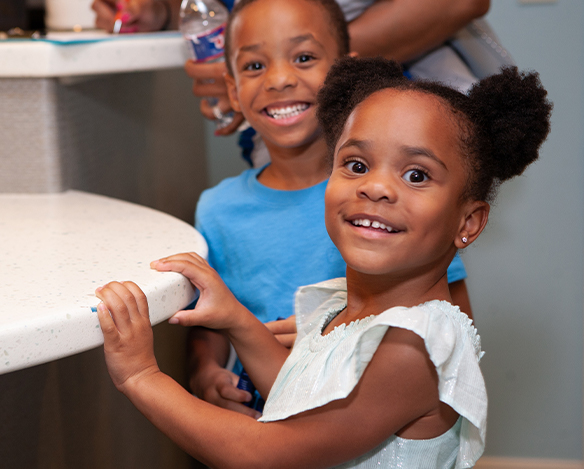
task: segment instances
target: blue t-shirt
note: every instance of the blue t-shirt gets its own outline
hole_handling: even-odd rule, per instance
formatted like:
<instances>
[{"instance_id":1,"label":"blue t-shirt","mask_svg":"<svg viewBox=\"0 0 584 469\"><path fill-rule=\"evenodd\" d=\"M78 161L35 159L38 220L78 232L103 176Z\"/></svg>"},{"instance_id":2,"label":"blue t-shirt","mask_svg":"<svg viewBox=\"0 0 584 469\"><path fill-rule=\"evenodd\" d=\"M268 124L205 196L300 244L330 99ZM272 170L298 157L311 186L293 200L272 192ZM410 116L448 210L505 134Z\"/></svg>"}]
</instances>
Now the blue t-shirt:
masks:
<instances>
[{"instance_id":1,"label":"blue t-shirt","mask_svg":"<svg viewBox=\"0 0 584 469\"><path fill-rule=\"evenodd\" d=\"M324 195L327 181L305 189L294 191L286 191L271 189L258 182L257 176L263 168L246 170L239 176L226 179L213 188L203 192L197 206L196 215L196 228L206 239L209 249L209 262L217 271L238 300L264 323L292 315L294 310L294 294L299 287L334 278L345 276L346 265L327 233L324 220ZM449 282L465 279L466 273L462 262L457 254L448 270Z\"/></svg>"}]
</instances>

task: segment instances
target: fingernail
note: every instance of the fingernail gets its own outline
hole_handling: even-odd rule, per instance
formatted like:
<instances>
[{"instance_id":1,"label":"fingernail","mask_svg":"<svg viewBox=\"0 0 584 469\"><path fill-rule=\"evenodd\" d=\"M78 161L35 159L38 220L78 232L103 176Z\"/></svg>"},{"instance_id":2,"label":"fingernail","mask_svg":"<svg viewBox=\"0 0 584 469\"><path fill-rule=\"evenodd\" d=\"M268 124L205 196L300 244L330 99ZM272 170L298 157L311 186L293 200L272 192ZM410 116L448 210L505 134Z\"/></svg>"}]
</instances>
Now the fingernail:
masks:
<instances>
[{"instance_id":1,"label":"fingernail","mask_svg":"<svg viewBox=\"0 0 584 469\"><path fill-rule=\"evenodd\" d=\"M179 322L178 318L175 317L171 317L168 321L169 324L173 324L174 325L179 324Z\"/></svg>"},{"instance_id":2,"label":"fingernail","mask_svg":"<svg viewBox=\"0 0 584 469\"><path fill-rule=\"evenodd\" d=\"M99 286L101 287L98 287L95 291L96 293L100 292L103 288L104 287Z\"/></svg>"}]
</instances>

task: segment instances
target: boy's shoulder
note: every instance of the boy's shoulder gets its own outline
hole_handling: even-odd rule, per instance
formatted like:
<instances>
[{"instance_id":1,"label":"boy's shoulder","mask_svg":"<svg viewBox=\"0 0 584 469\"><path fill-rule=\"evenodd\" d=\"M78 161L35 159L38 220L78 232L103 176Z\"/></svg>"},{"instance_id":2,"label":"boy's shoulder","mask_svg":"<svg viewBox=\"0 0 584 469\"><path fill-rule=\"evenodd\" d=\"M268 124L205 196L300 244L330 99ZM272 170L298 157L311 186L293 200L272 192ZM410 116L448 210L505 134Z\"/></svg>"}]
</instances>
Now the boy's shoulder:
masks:
<instances>
[{"instance_id":1,"label":"boy's shoulder","mask_svg":"<svg viewBox=\"0 0 584 469\"><path fill-rule=\"evenodd\" d=\"M244 171L237 176L224 179L220 183L213 187L205 190L201 195L198 204L198 209L208 206L222 205L241 198L248 192L250 178L255 178L260 170L256 168L252 168Z\"/></svg>"}]
</instances>

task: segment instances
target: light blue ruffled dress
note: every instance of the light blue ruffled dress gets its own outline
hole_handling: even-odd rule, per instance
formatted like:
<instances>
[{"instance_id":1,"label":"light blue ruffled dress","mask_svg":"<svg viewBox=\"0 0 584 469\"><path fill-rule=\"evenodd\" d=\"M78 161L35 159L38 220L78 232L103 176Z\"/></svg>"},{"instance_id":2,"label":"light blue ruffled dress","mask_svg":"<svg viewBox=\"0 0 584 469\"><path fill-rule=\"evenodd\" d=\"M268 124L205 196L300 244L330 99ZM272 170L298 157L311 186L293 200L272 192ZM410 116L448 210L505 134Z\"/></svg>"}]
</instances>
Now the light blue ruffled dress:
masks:
<instances>
[{"instance_id":1,"label":"light blue ruffled dress","mask_svg":"<svg viewBox=\"0 0 584 469\"><path fill-rule=\"evenodd\" d=\"M483 453L486 433L487 395L483 377L478 363L482 355L480 338L467 315L448 302L435 300L411 308L395 307L377 315L337 327L327 335L322 336L322 330L346 305L346 282L344 278L331 280L314 285L300 288L296 296L296 316L298 335L292 351L278 375L269 395L260 421L266 422L282 420L299 413L322 406L334 400L346 398L356 385L389 327L397 327L413 331L425 341L426 348L438 374L440 400L453 408L460 416L455 425L441 436L427 440L410 440L393 435L379 446L358 458L339 466L343 468L424 468L431 469L472 467Z\"/></svg>"}]
</instances>

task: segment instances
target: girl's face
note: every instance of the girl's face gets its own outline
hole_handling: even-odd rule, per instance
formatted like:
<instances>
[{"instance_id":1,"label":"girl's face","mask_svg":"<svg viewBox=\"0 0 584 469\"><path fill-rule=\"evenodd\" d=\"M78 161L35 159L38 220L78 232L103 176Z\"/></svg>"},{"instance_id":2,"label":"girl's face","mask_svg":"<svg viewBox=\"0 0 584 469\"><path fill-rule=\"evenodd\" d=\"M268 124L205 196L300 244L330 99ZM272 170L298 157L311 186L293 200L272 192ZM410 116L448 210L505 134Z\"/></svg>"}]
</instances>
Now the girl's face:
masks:
<instances>
[{"instance_id":1,"label":"girl's face","mask_svg":"<svg viewBox=\"0 0 584 469\"><path fill-rule=\"evenodd\" d=\"M398 274L402 279L433 269L446 269L456 251L455 241L464 229L468 203L460 199L467 177L460 153L456 124L452 115L436 97L420 93L385 89L374 94L358 105L347 121L343 132L335 148L333 171L326 190L326 224L328 232L350 268L356 271L369 274Z\"/></svg>"},{"instance_id":2,"label":"girl's face","mask_svg":"<svg viewBox=\"0 0 584 469\"><path fill-rule=\"evenodd\" d=\"M329 69L338 55L339 48L336 37L332 34L328 16L321 6L313 2L282 0L260 0L245 7L234 20L231 26L231 61L234 77L226 77L232 104L236 110L241 111L252 126L262 137L268 146L272 145L285 148L296 148L311 143L321 135L315 114L316 95L324 80Z\"/></svg>"}]
</instances>

